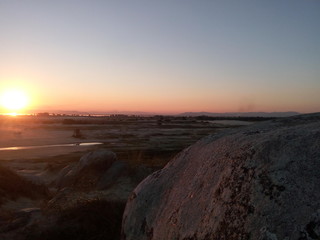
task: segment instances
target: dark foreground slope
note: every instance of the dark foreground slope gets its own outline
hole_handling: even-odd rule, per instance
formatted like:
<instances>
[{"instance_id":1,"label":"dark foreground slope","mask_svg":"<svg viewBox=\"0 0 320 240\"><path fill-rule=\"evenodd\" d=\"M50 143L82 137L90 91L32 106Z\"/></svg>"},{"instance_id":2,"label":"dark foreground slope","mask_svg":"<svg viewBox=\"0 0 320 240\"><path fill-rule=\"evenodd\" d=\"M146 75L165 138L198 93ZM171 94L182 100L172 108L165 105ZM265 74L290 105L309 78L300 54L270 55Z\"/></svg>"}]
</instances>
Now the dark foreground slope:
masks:
<instances>
[{"instance_id":1,"label":"dark foreground slope","mask_svg":"<svg viewBox=\"0 0 320 240\"><path fill-rule=\"evenodd\" d=\"M37 199L41 198L48 197L48 191L46 187L42 185L38 185L29 181L15 173L15 172L0 165L0 207L4 202L15 200L22 197L33 199Z\"/></svg>"},{"instance_id":2,"label":"dark foreground slope","mask_svg":"<svg viewBox=\"0 0 320 240\"><path fill-rule=\"evenodd\" d=\"M122 235L122 240L181 239L225 239L229 240L250 239L290 240L307 239L320 239L320 114L311 114L271 121L205 138L182 152L163 169L153 174L143 181L134 191L128 201L123 218Z\"/></svg>"},{"instance_id":3,"label":"dark foreground slope","mask_svg":"<svg viewBox=\"0 0 320 240\"><path fill-rule=\"evenodd\" d=\"M140 166L132 168L125 162L118 160L116 154L106 149L100 149L86 154L77 162L73 162L54 174L55 168L49 167L41 174L21 176L10 169L0 166L0 240L51 240L55 239L64 240L116 240L120 238L121 222L126 201L130 193L141 180L151 173L151 169ZM54 177L48 178L44 177L50 175ZM42 183L42 185L33 183L35 182ZM50 167L54 164L48 163Z\"/></svg>"}]
</instances>

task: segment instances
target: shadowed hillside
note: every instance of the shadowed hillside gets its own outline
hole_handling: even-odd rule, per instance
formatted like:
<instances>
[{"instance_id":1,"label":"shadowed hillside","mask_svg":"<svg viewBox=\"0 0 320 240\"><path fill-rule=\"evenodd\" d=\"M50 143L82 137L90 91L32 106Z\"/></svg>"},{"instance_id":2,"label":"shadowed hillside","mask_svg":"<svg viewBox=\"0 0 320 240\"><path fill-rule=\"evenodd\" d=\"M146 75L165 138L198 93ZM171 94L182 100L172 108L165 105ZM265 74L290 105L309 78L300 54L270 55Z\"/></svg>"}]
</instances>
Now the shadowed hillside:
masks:
<instances>
[{"instance_id":1,"label":"shadowed hillside","mask_svg":"<svg viewBox=\"0 0 320 240\"><path fill-rule=\"evenodd\" d=\"M35 184L16 174L15 172L0 165L0 205L6 202L11 200L15 200L22 197L33 199L43 198L48 196L48 192L45 186Z\"/></svg>"}]
</instances>

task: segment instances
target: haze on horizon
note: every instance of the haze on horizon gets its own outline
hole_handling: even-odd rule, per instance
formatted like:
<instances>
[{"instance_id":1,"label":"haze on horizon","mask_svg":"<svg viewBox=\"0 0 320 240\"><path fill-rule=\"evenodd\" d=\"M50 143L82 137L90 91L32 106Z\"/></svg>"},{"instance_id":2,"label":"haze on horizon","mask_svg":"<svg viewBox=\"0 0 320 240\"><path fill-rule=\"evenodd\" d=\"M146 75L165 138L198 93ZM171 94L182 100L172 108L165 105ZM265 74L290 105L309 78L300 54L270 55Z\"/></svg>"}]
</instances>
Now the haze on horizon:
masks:
<instances>
[{"instance_id":1,"label":"haze on horizon","mask_svg":"<svg viewBox=\"0 0 320 240\"><path fill-rule=\"evenodd\" d=\"M233 0L227 1L180 1L176 0L152 1L143 0L133 1L98 1L70 0L47 1L33 0L27 1L9 0L0 0L0 93L8 88L16 88L24 90L30 98L30 105L23 111L52 110L102 111L134 111L172 113L199 111L212 112L285 111L320 112L320 1L309 0L305 1L292 0L274 1ZM0 113L6 111L0 105Z\"/></svg>"}]
</instances>

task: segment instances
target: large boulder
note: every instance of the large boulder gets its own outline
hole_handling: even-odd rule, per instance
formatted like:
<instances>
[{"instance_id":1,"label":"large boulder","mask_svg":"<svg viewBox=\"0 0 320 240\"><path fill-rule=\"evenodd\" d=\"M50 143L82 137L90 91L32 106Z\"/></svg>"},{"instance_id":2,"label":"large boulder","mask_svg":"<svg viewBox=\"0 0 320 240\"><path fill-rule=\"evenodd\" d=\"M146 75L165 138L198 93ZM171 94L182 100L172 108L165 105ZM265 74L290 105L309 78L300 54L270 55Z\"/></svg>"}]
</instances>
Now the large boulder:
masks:
<instances>
[{"instance_id":1,"label":"large boulder","mask_svg":"<svg viewBox=\"0 0 320 240\"><path fill-rule=\"evenodd\" d=\"M98 184L100 189L101 188L109 184L110 185L115 178L119 176L124 169L123 163L121 170L118 166L116 174L112 170L112 166L117 163L117 157L115 153L111 151L103 149L100 149L86 154L80 158L79 162L70 165L61 170L56 180L56 184L58 188L71 187L88 190L96 189ZM106 174L109 176L108 181L110 182L106 183L106 180L101 185L100 180L102 178L106 179L105 175Z\"/></svg>"},{"instance_id":2,"label":"large boulder","mask_svg":"<svg viewBox=\"0 0 320 240\"><path fill-rule=\"evenodd\" d=\"M123 219L122 232L122 240L165 240L175 239L238 240L285 240L320 239L320 114L312 114L264 122L240 129L232 130L205 138L183 151L163 169L151 175L142 182L133 192L127 203Z\"/></svg>"},{"instance_id":3,"label":"large boulder","mask_svg":"<svg viewBox=\"0 0 320 240\"><path fill-rule=\"evenodd\" d=\"M122 161L115 161L106 172L102 176L97 184L97 188L98 190L102 190L106 189L112 185L115 181L116 180L126 171L128 167L126 163Z\"/></svg>"},{"instance_id":4,"label":"large boulder","mask_svg":"<svg viewBox=\"0 0 320 240\"><path fill-rule=\"evenodd\" d=\"M78 164L77 169L79 172L83 169L93 168L97 169L104 170L108 169L112 164L113 162L117 160L116 154L113 152L105 149L101 149L91 152L90 152L81 157Z\"/></svg>"}]
</instances>

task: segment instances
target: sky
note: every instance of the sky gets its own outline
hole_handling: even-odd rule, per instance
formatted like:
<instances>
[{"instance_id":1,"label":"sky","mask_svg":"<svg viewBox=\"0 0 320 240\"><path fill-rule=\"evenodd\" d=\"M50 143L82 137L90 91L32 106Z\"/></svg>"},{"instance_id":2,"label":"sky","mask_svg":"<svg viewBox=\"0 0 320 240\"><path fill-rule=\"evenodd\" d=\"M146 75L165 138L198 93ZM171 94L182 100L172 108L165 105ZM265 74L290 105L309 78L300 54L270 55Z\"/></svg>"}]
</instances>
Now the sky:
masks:
<instances>
[{"instance_id":1,"label":"sky","mask_svg":"<svg viewBox=\"0 0 320 240\"><path fill-rule=\"evenodd\" d=\"M85 0L0 0L0 93L10 88L19 88L26 92L30 99L27 111L45 111L66 110L89 111L137 111L163 113L170 113L207 111L208 112L296 111L304 113L320 111L320 1L316 0L210 0L123 0L119 1Z\"/></svg>"}]
</instances>

